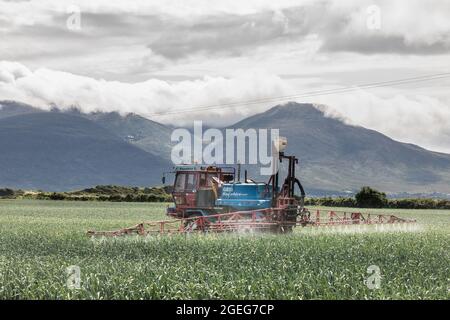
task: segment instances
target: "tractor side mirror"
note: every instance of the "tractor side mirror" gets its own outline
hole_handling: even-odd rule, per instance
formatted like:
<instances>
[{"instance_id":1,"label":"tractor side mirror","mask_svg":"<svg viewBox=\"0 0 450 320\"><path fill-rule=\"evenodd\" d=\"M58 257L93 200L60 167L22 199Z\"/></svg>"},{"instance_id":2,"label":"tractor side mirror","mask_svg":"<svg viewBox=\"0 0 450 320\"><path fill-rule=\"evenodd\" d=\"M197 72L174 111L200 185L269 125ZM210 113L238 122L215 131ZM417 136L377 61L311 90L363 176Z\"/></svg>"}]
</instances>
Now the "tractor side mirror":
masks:
<instances>
[{"instance_id":1,"label":"tractor side mirror","mask_svg":"<svg viewBox=\"0 0 450 320\"><path fill-rule=\"evenodd\" d=\"M162 177L162 184L165 185L166 179L164 175Z\"/></svg>"}]
</instances>

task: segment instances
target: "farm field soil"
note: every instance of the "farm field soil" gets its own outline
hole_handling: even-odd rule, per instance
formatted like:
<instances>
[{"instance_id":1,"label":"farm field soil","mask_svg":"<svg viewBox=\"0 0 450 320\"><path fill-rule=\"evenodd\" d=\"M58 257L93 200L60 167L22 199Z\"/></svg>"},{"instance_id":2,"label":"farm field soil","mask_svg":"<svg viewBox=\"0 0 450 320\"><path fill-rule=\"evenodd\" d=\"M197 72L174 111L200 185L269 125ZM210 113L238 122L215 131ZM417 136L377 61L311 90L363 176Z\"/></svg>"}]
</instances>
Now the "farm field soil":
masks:
<instances>
[{"instance_id":1,"label":"farm field soil","mask_svg":"<svg viewBox=\"0 0 450 320\"><path fill-rule=\"evenodd\" d=\"M160 237L134 237L111 239L90 239L84 233L89 229L106 230L130 226L144 220L166 219L164 215L166 204L7 200L0 200L0 299L205 299L209 298L232 299L450 299L450 210L362 210L373 212L391 212L399 216L418 219L418 228L407 232L385 230L381 232L372 230L343 232L325 231L298 228L291 235L263 235L259 234L231 235L199 235ZM78 266L80 271L80 289L67 287L68 275L65 269L70 266ZM379 282L373 281L379 270Z\"/></svg>"}]
</instances>

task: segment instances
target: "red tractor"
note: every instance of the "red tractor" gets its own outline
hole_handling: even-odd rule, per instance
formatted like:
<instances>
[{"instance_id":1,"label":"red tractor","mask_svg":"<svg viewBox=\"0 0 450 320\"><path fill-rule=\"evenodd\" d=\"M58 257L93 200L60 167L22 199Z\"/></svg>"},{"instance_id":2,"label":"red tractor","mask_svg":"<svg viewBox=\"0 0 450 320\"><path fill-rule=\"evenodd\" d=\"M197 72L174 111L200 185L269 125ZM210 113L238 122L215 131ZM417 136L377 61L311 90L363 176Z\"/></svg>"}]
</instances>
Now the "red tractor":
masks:
<instances>
[{"instance_id":1,"label":"red tractor","mask_svg":"<svg viewBox=\"0 0 450 320\"><path fill-rule=\"evenodd\" d=\"M167 214L173 218L184 219L187 227L193 224L198 228L196 220L204 220L203 229L209 229L217 227L217 222L221 220L221 227L228 220L228 224L225 229L241 228L242 224L248 227L265 228L282 232L291 231L296 222L298 216L304 213L303 202L305 194L300 182L295 176L295 165L299 160L293 156L286 156L280 152L280 161L287 158L289 165L288 173L281 188L278 186L279 176L278 172L271 176L268 182L257 182L247 178L247 173L245 173L244 181L240 182L240 167L237 174L235 167L205 166L179 166L175 168L175 175L173 193L174 206L167 209ZM299 197L294 197L294 188L296 184L301 192Z\"/></svg>"}]
</instances>

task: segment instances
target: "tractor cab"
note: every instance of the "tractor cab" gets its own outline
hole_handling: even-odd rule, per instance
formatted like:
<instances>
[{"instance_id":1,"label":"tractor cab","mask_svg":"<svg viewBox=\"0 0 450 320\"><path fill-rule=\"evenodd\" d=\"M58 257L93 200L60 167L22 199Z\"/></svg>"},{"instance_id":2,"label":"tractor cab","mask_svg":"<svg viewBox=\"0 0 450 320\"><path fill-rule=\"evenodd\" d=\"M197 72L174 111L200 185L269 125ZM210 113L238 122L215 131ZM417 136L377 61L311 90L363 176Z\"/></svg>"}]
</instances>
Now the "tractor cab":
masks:
<instances>
[{"instance_id":1,"label":"tractor cab","mask_svg":"<svg viewBox=\"0 0 450 320\"><path fill-rule=\"evenodd\" d=\"M169 207L167 213L168 215L179 218L188 217L194 215L207 215L213 213L215 206L215 201L218 195L219 183L224 182L228 183L234 181L235 177L235 169L231 167L205 166L187 165L175 167L175 176L172 195L176 207Z\"/></svg>"}]
</instances>

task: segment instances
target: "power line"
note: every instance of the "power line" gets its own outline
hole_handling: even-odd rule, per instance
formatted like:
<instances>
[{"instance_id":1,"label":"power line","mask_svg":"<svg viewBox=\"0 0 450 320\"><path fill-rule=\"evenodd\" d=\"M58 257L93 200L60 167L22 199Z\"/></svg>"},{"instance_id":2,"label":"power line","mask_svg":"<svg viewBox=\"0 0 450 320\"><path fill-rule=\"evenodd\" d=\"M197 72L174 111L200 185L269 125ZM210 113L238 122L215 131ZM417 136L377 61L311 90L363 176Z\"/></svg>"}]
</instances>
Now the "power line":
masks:
<instances>
[{"instance_id":1,"label":"power line","mask_svg":"<svg viewBox=\"0 0 450 320\"><path fill-rule=\"evenodd\" d=\"M450 77L450 72L444 73L415 77L379 82L376 82L350 86L341 88L321 90L312 91L289 95L274 97L269 97L251 100L242 101L195 107L174 111L169 111L150 114L146 115L149 117L153 117L177 114L181 113L207 111L217 109L241 106L270 102L277 102L299 98L304 98L325 95L338 94L363 89L368 89L391 86L440 79Z\"/></svg>"}]
</instances>

